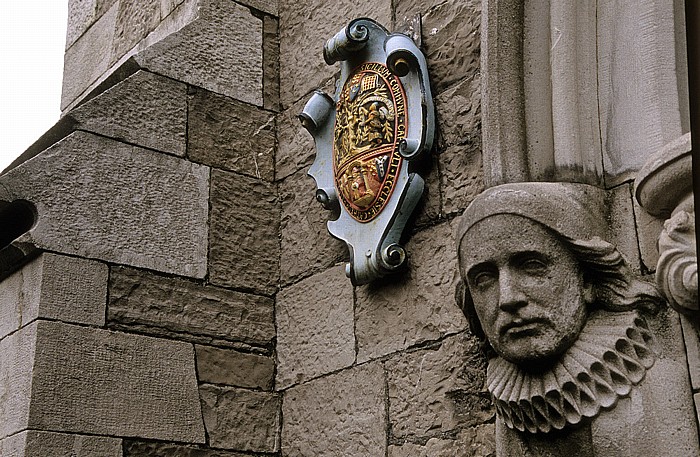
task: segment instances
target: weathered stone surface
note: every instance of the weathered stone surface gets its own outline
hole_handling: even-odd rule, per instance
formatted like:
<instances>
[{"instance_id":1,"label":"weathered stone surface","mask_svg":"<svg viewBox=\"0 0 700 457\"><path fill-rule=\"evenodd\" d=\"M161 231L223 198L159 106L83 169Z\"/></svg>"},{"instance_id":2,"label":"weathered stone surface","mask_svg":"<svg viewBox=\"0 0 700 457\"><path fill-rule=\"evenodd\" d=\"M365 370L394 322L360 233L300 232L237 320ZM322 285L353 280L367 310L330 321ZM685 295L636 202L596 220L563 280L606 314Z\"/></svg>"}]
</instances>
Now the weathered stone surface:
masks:
<instances>
[{"instance_id":1,"label":"weathered stone surface","mask_svg":"<svg viewBox=\"0 0 700 457\"><path fill-rule=\"evenodd\" d=\"M263 18L263 104L264 108L276 111L279 110L280 98L279 75L279 22L277 18L265 16Z\"/></svg>"},{"instance_id":2,"label":"weathered stone surface","mask_svg":"<svg viewBox=\"0 0 700 457\"><path fill-rule=\"evenodd\" d=\"M222 384L226 385L266 390L271 390L273 386L275 364L274 359L259 355L243 353L236 351L201 345L196 345L195 349L199 383Z\"/></svg>"},{"instance_id":3,"label":"weathered stone surface","mask_svg":"<svg viewBox=\"0 0 700 457\"><path fill-rule=\"evenodd\" d=\"M116 436L133 436L154 439L196 443L204 442L204 433L194 363L194 352L191 344L76 326L61 323L41 321L38 325L35 361L31 386L32 397L29 415L29 427L69 432Z\"/></svg>"},{"instance_id":4,"label":"weathered stone surface","mask_svg":"<svg viewBox=\"0 0 700 457\"><path fill-rule=\"evenodd\" d=\"M434 88L434 94L439 94L449 86L465 77L469 77L478 72L480 64L480 46L479 31L481 15L481 0L449 0L429 10L422 19L423 29L423 42L432 84ZM459 42L459 46L454 45Z\"/></svg>"},{"instance_id":5,"label":"weathered stone surface","mask_svg":"<svg viewBox=\"0 0 700 457\"><path fill-rule=\"evenodd\" d=\"M430 154L430 168L422 171L422 176L425 181L425 187L421 198L415 210L416 217L415 221L415 225L419 227L432 224L438 220L441 214L440 175L438 157L434 149Z\"/></svg>"},{"instance_id":6,"label":"weathered stone surface","mask_svg":"<svg viewBox=\"0 0 700 457\"><path fill-rule=\"evenodd\" d=\"M301 169L307 169L313 162L315 154L315 148L313 137L302 127L297 115L302 111L307 99L301 99L277 116L277 135L276 178L280 180L284 179Z\"/></svg>"},{"instance_id":7,"label":"weathered stone surface","mask_svg":"<svg viewBox=\"0 0 700 457\"><path fill-rule=\"evenodd\" d=\"M97 0L96 13L96 17L99 18L109 10L113 5L119 1L120 0Z\"/></svg>"},{"instance_id":8,"label":"weathered stone surface","mask_svg":"<svg viewBox=\"0 0 700 457\"><path fill-rule=\"evenodd\" d=\"M161 0L160 8L160 12L161 18L165 18L175 10L177 6L179 6L185 0Z\"/></svg>"},{"instance_id":9,"label":"weathered stone surface","mask_svg":"<svg viewBox=\"0 0 700 457\"><path fill-rule=\"evenodd\" d=\"M633 199L633 208L642 266L644 272L655 272L659 257L658 244L659 234L663 231L664 220L651 215L643 209L635 199Z\"/></svg>"},{"instance_id":10,"label":"weathered stone surface","mask_svg":"<svg viewBox=\"0 0 700 457\"><path fill-rule=\"evenodd\" d=\"M296 383L349 366L355 361L355 341L353 331L353 288L342 266L337 266L280 291L277 296L276 316L277 328L277 388L284 388Z\"/></svg>"},{"instance_id":11,"label":"weathered stone surface","mask_svg":"<svg viewBox=\"0 0 700 457\"><path fill-rule=\"evenodd\" d=\"M381 366L376 363L352 368L293 388L285 392L283 407L282 447L286 457L337 457L382 456L386 451L386 429L385 380Z\"/></svg>"},{"instance_id":12,"label":"weathered stone surface","mask_svg":"<svg viewBox=\"0 0 700 457\"><path fill-rule=\"evenodd\" d=\"M378 284L357 287L356 332L358 347L358 362L364 361L406 348L421 342L437 339L448 334L466 329L466 320L453 301L457 267L455 248L450 227L445 223L415 234L405 247L410 254L408 272L401 276L387 279Z\"/></svg>"},{"instance_id":13,"label":"weathered stone surface","mask_svg":"<svg viewBox=\"0 0 700 457\"><path fill-rule=\"evenodd\" d=\"M425 15L428 11L436 5L446 1L444 0L395 0L393 5L395 12L396 23L399 24L409 18L413 18L417 14ZM424 29L424 34L427 33Z\"/></svg>"},{"instance_id":14,"label":"weathered stone surface","mask_svg":"<svg viewBox=\"0 0 700 457\"><path fill-rule=\"evenodd\" d=\"M442 207L442 214L447 215L460 214L468 205L484 188L482 161L479 145L474 144L470 145L449 147L438 156L441 175Z\"/></svg>"},{"instance_id":15,"label":"weathered stone surface","mask_svg":"<svg viewBox=\"0 0 700 457\"><path fill-rule=\"evenodd\" d=\"M255 9L273 16L278 16L279 5L279 0L242 0L238 2L244 5L249 6Z\"/></svg>"},{"instance_id":16,"label":"weathered stone surface","mask_svg":"<svg viewBox=\"0 0 700 457\"><path fill-rule=\"evenodd\" d=\"M447 339L439 346L396 356L386 362L389 398L389 415L393 436L398 438L435 436L441 433L455 430L456 428L480 424L492 419L495 413L488 393L484 387L486 376L486 361L474 336L463 333Z\"/></svg>"},{"instance_id":17,"label":"weathered stone surface","mask_svg":"<svg viewBox=\"0 0 700 457\"><path fill-rule=\"evenodd\" d=\"M281 399L279 395L274 393L250 391L242 389L230 388L224 388L208 385L204 385L200 389L204 420L211 447L246 451L269 452L276 452L278 447L278 437L280 421L280 407Z\"/></svg>"},{"instance_id":18,"label":"weathered stone surface","mask_svg":"<svg viewBox=\"0 0 700 457\"><path fill-rule=\"evenodd\" d=\"M158 26L161 18L160 14L161 0L121 0L119 3L119 8L117 16L114 41L113 43L114 55L118 58L124 55L130 50Z\"/></svg>"},{"instance_id":19,"label":"weathered stone surface","mask_svg":"<svg viewBox=\"0 0 700 457\"><path fill-rule=\"evenodd\" d=\"M261 454L240 453L226 450L212 449L204 447L186 446L166 443L146 442L127 442L124 446L124 457L252 457L265 457Z\"/></svg>"},{"instance_id":20,"label":"weathered stone surface","mask_svg":"<svg viewBox=\"0 0 700 457\"><path fill-rule=\"evenodd\" d=\"M680 314L680 318L684 342L687 354L687 358L690 377L691 387L694 391L700 390L700 323L693 321L693 316L688 316ZM696 408L700 407L696 400Z\"/></svg>"},{"instance_id":21,"label":"weathered stone surface","mask_svg":"<svg viewBox=\"0 0 700 457\"><path fill-rule=\"evenodd\" d=\"M213 170L211 176L210 257L210 280L213 284L253 290L271 295L276 289L279 276L279 208L276 186L257 179L217 170Z\"/></svg>"},{"instance_id":22,"label":"weathered stone surface","mask_svg":"<svg viewBox=\"0 0 700 457\"><path fill-rule=\"evenodd\" d=\"M77 323L97 325L104 325L108 270L107 266L99 262L45 253L0 283L0 338L40 317Z\"/></svg>"},{"instance_id":23,"label":"weathered stone surface","mask_svg":"<svg viewBox=\"0 0 700 457\"><path fill-rule=\"evenodd\" d=\"M450 146L464 145L473 146L469 149L481 150L481 95L480 80L477 66L470 75L445 91L435 98L436 116L438 129L437 142L439 150L444 150Z\"/></svg>"},{"instance_id":24,"label":"weathered stone surface","mask_svg":"<svg viewBox=\"0 0 700 457\"><path fill-rule=\"evenodd\" d=\"M198 17L184 28L143 50L134 57L141 66L157 73L253 104L262 106L262 53L262 20L253 16L249 8L228 0L209 0L199 3Z\"/></svg>"},{"instance_id":25,"label":"weathered stone surface","mask_svg":"<svg viewBox=\"0 0 700 457\"><path fill-rule=\"evenodd\" d=\"M4 457L122 457L122 440L117 438L97 436L78 435L29 430L16 435L0 442L0 454ZM10 439L15 442L11 446L6 447L5 441L9 443Z\"/></svg>"},{"instance_id":26,"label":"weathered stone surface","mask_svg":"<svg viewBox=\"0 0 700 457\"><path fill-rule=\"evenodd\" d=\"M374 19L387 28L391 28L391 0L378 0L374 2L329 2L322 0L303 2L292 0L280 0L280 54L285 57L280 61L280 85L282 106L286 108L312 90L320 86L338 70L338 65L329 66L325 64L322 53L324 43L348 24L353 19L360 17L368 17Z\"/></svg>"},{"instance_id":27,"label":"weathered stone surface","mask_svg":"<svg viewBox=\"0 0 700 457\"><path fill-rule=\"evenodd\" d=\"M39 215L37 224L29 233L32 242L40 248L187 276L204 277L206 270L208 202L208 168L179 159L83 132L75 132L44 152L1 176L0 185L6 186L13 199L25 199L35 204Z\"/></svg>"},{"instance_id":28,"label":"weathered stone surface","mask_svg":"<svg viewBox=\"0 0 700 457\"><path fill-rule=\"evenodd\" d=\"M185 143L187 124L187 85L144 71L140 71L96 97L72 110L67 114L77 122L76 129L86 130L145 147L181 156L185 155Z\"/></svg>"},{"instance_id":29,"label":"weathered stone surface","mask_svg":"<svg viewBox=\"0 0 700 457\"><path fill-rule=\"evenodd\" d=\"M495 457L495 428L493 424L485 424L472 428L461 430L455 439L431 438L423 445L408 443L398 446L390 446L388 456L391 457L437 457L442 456L446 457L457 456L484 457Z\"/></svg>"},{"instance_id":30,"label":"weathered stone surface","mask_svg":"<svg viewBox=\"0 0 700 457\"><path fill-rule=\"evenodd\" d=\"M188 156L193 161L233 171L268 181L274 180L275 120L272 114L254 106L201 89L195 91L189 98Z\"/></svg>"},{"instance_id":31,"label":"weathered stone surface","mask_svg":"<svg viewBox=\"0 0 700 457\"><path fill-rule=\"evenodd\" d=\"M328 233L326 224L331 213L323 208L315 199L315 181L303 171L299 171L282 182L279 186L282 209L282 216L280 228L281 244L280 271L282 284L286 284L315 272L328 268L340 261L348 258L348 251L345 243L333 237Z\"/></svg>"},{"instance_id":32,"label":"weathered stone surface","mask_svg":"<svg viewBox=\"0 0 700 457\"><path fill-rule=\"evenodd\" d=\"M142 332L161 334L173 334L187 340L187 334L225 340L242 341L250 344L265 345L270 344L275 335L273 319L273 301L268 298L202 285L183 279L162 277L129 268L113 267L110 277L108 315L108 324L113 327L127 329L136 329Z\"/></svg>"},{"instance_id":33,"label":"weathered stone surface","mask_svg":"<svg viewBox=\"0 0 700 457\"><path fill-rule=\"evenodd\" d=\"M66 43L65 48L68 49L88 28L96 19L97 0L68 0L68 12L66 38Z\"/></svg>"},{"instance_id":34,"label":"weathered stone surface","mask_svg":"<svg viewBox=\"0 0 700 457\"><path fill-rule=\"evenodd\" d=\"M24 457L24 451L26 443L27 432L21 432L0 440L0 454L4 457Z\"/></svg>"},{"instance_id":35,"label":"weathered stone surface","mask_svg":"<svg viewBox=\"0 0 700 457\"><path fill-rule=\"evenodd\" d=\"M115 4L80 37L66 52L64 56L63 87L62 85L61 109L65 108L82 94L84 90L106 71L112 63L112 47L119 4Z\"/></svg>"},{"instance_id":36,"label":"weathered stone surface","mask_svg":"<svg viewBox=\"0 0 700 457\"><path fill-rule=\"evenodd\" d=\"M0 438L4 438L27 428L29 421L30 401L32 385L32 370L34 365L36 344L37 323L33 323L0 340L0 418Z\"/></svg>"},{"instance_id":37,"label":"weathered stone surface","mask_svg":"<svg viewBox=\"0 0 700 457\"><path fill-rule=\"evenodd\" d=\"M634 218L632 187L631 183L616 187L608 192L605 205L610 216L606 220L611 235L609 241L613 243L626 259L631 269L638 273L641 270L639 245L636 236L632 236L636 233L636 226Z\"/></svg>"}]
</instances>

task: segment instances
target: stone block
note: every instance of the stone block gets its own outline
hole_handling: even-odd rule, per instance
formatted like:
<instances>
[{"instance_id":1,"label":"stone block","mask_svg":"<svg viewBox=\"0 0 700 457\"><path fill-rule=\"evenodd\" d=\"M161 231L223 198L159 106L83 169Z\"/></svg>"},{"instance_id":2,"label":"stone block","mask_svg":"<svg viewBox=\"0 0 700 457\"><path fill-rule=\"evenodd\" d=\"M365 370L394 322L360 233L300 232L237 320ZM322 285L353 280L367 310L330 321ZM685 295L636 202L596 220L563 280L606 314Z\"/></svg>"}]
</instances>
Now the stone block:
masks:
<instances>
[{"instance_id":1,"label":"stone block","mask_svg":"<svg viewBox=\"0 0 700 457\"><path fill-rule=\"evenodd\" d=\"M279 109L280 97L279 74L279 19L264 15L263 21L263 108L278 111Z\"/></svg>"},{"instance_id":2,"label":"stone block","mask_svg":"<svg viewBox=\"0 0 700 457\"><path fill-rule=\"evenodd\" d=\"M187 124L187 85L144 71L140 71L94 98L72 110L67 114L77 122L75 128L92 132L148 148L173 154L182 157L185 153L185 143Z\"/></svg>"},{"instance_id":3,"label":"stone block","mask_svg":"<svg viewBox=\"0 0 700 457\"><path fill-rule=\"evenodd\" d=\"M481 149L481 96L480 79L477 66L473 73L445 91L435 98L436 117L438 126L437 139L438 148L442 151L451 146L467 146L478 151Z\"/></svg>"},{"instance_id":4,"label":"stone block","mask_svg":"<svg viewBox=\"0 0 700 457\"><path fill-rule=\"evenodd\" d=\"M67 50L64 56L63 82L61 100L61 109L64 109L80 96L90 85L106 72L114 60L112 50L118 10L118 4L115 4L78 38Z\"/></svg>"},{"instance_id":5,"label":"stone block","mask_svg":"<svg viewBox=\"0 0 700 457\"><path fill-rule=\"evenodd\" d=\"M96 20L97 6L97 0L68 0L68 13L67 22L66 41L65 48L68 49L89 27Z\"/></svg>"},{"instance_id":6,"label":"stone block","mask_svg":"<svg viewBox=\"0 0 700 457\"><path fill-rule=\"evenodd\" d=\"M213 284L255 291L271 295L276 291L279 278L279 206L276 186L261 180L217 170L212 170L211 178L210 255L209 264L210 280Z\"/></svg>"},{"instance_id":7,"label":"stone block","mask_svg":"<svg viewBox=\"0 0 700 457\"><path fill-rule=\"evenodd\" d=\"M338 65L329 66L325 64L322 52L325 42L343 28L352 20L359 17L368 17L391 29L391 0L382 0L361 3L348 1L330 2L322 0L313 0L302 2L291 0L280 0L280 54L285 57L280 61L280 95L283 108L287 108L302 97L321 85L339 70Z\"/></svg>"},{"instance_id":8,"label":"stone block","mask_svg":"<svg viewBox=\"0 0 700 457\"><path fill-rule=\"evenodd\" d=\"M127 441L124 446L124 457L252 457L266 457L262 454L242 453L199 446L189 446L167 443Z\"/></svg>"},{"instance_id":9,"label":"stone block","mask_svg":"<svg viewBox=\"0 0 700 457\"><path fill-rule=\"evenodd\" d=\"M4 438L26 429L29 423L30 403L32 392L32 371L35 359L37 328L37 324L33 323L0 340L0 419L0 438Z\"/></svg>"},{"instance_id":10,"label":"stone block","mask_svg":"<svg viewBox=\"0 0 700 457\"><path fill-rule=\"evenodd\" d=\"M280 410L281 398L278 394L267 392L259 392L233 388L226 388L209 385L200 387L200 391L204 420L210 444L213 448L218 448L258 452L276 452L278 448L278 437L280 422Z\"/></svg>"},{"instance_id":11,"label":"stone block","mask_svg":"<svg viewBox=\"0 0 700 457\"><path fill-rule=\"evenodd\" d=\"M206 274L209 171L207 167L84 132L75 132L50 148L0 177L0 183L8 189L14 199L26 199L37 207L38 222L27 235L38 248L171 273L202 278Z\"/></svg>"},{"instance_id":12,"label":"stone block","mask_svg":"<svg viewBox=\"0 0 700 457\"><path fill-rule=\"evenodd\" d=\"M76 326L55 322L40 321L38 325L35 361L32 376L29 427L57 431L114 436L128 436L193 443L203 443L205 439L194 364L194 351L192 345L175 341Z\"/></svg>"},{"instance_id":13,"label":"stone block","mask_svg":"<svg viewBox=\"0 0 700 457\"><path fill-rule=\"evenodd\" d=\"M26 444L27 432L20 432L6 438L0 439L0 454L4 457L25 457L24 452Z\"/></svg>"},{"instance_id":14,"label":"stone block","mask_svg":"<svg viewBox=\"0 0 700 457\"><path fill-rule=\"evenodd\" d=\"M120 0L116 22L115 35L113 45L113 53L117 59L124 55L134 47L152 31L158 26L161 18L160 12L161 6L161 0Z\"/></svg>"},{"instance_id":15,"label":"stone block","mask_svg":"<svg viewBox=\"0 0 700 457\"><path fill-rule=\"evenodd\" d=\"M7 457L122 457L122 440L117 438L98 436L89 436L30 430L21 433L0 442L0 455ZM3 442L13 440L12 447L6 448Z\"/></svg>"},{"instance_id":16,"label":"stone block","mask_svg":"<svg viewBox=\"0 0 700 457\"><path fill-rule=\"evenodd\" d=\"M442 215L460 215L476 196L484 190L482 159L480 144L469 144L471 145L449 147L438 156L441 177L440 187L442 194Z\"/></svg>"},{"instance_id":17,"label":"stone block","mask_svg":"<svg viewBox=\"0 0 700 457\"><path fill-rule=\"evenodd\" d=\"M254 106L200 89L189 96L188 139L188 157L193 161L236 172L268 181L274 180L275 120L272 114Z\"/></svg>"},{"instance_id":18,"label":"stone block","mask_svg":"<svg viewBox=\"0 0 700 457\"><path fill-rule=\"evenodd\" d=\"M262 106L262 56L263 52L262 39L262 20L252 15L250 9L229 0L206 0L198 3L198 18L178 31L151 45L134 56L138 64L156 73L250 103Z\"/></svg>"},{"instance_id":19,"label":"stone block","mask_svg":"<svg viewBox=\"0 0 700 457\"><path fill-rule=\"evenodd\" d=\"M389 447L388 457L432 457L445 456L496 457L495 435L494 424L484 424L472 428L461 430L454 439L446 438L432 438L423 444L406 443Z\"/></svg>"},{"instance_id":20,"label":"stone block","mask_svg":"<svg viewBox=\"0 0 700 457\"><path fill-rule=\"evenodd\" d=\"M465 332L456 336L445 339L441 345L396 356L388 360L385 365L388 380L389 412L392 434L396 438L423 438L486 422L493 419L495 413L489 394L484 387L486 376L486 357L481 353L477 339Z\"/></svg>"},{"instance_id":21,"label":"stone block","mask_svg":"<svg viewBox=\"0 0 700 457\"><path fill-rule=\"evenodd\" d=\"M109 301L107 316L109 327L136 330L157 335L169 335L192 341L213 340L239 341L256 345L270 345L275 335L273 309L273 301L268 298L198 284L184 279L162 277L129 268L113 267L110 278Z\"/></svg>"},{"instance_id":22,"label":"stone block","mask_svg":"<svg viewBox=\"0 0 700 457\"><path fill-rule=\"evenodd\" d=\"M91 325L104 326L108 270L107 266L99 262L45 253L0 283L0 338L40 317L44 318Z\"/></svg>"},{"instance_id":23,"label":"stone block","mask_svg":"<svg viewBox=\"0 0 700 457\"><path fill-rule=\"evenodd\" d=\"M280 291L277 296L276 314L277 330L277 388L281 389L306 380L350 366L355 361L355 344L353 322L353 288L342 266L337 266Z\"/></svg>"},{"instance_id":24,"label":"stone block","mask_svg":"<svg viewBox=\"0 0 700 457\"><path fill-rule=\"evenodd\" d=\"M450 227L447 223L416 233L406 246L409 256L409 270L403 274L374 284L358 287L356 291L356 333L358 348L358 362L362 362L413 346L420 343L438 339L448 334L459 332L467 327L466 320L454 302L454 293L457 276L456 250Z\"/></svg>"},{"instance_id":25,"label":"stone block","mask_svg":"<svg viewBox=\"0 0 700 457\"><path fill-rule=\"evenodd\" d=\"M284 179L302 169L307 170L313 162L316 151L313 138L302 126L297 116L302 111L307 99L301 99L277 116L277 141L276 170L276 178L280 180Z\"/></svg>"},{"instance_id":26,"label":"stone block","mask_svg":"<svg viewBox=\"0 0 700 457\"><path fill-rule=\"evenodd\" d=\"M480 37L479 32L481 16L481 0L450 0L430 9L422 18L423 40L424 51L427 59L434 95L438 95L451 85L465 78L471 77L479 71L480 63Z\"/></svg>"},{"instance_id":27,"label":"stone block","mask_svg":"<svg viewBox=\"0 0 700 457\"><path fill-rule=\"evenodd\" d=\"M315 200L315 181L303 171L299 171L279 184L280 198L282 210L282 217L280 226L281 246L280 259L281 283L286 284L313 273L321 271L349 258L348 250L345 243L331 236L328 232L326 224L331 214Z\"/></svg>"},{"instance_id":28,"label":"stone block","mask_svg":"<svg viewBox=\"0 0 700 457\"><path fill-rule=\"evenodd\" d=\"M286 457L339 457L380 456L385 455L387 442L385 379L382 368L379 364L370 364L351 368L329 376L323 377L285 391L283 407L282 448Z\"/></svg>"},{"instance_id":29,"label":"stone block","mask_svg":"<svg viewBox=\"0 0 700 457\"><path fill-rule=\"evenodd\" d=\"M266 390L271 390L273 386L275 365L274 359L268 357L209 346L196 345L195 348L199 382Z\"/></svg>"}]
</instances>

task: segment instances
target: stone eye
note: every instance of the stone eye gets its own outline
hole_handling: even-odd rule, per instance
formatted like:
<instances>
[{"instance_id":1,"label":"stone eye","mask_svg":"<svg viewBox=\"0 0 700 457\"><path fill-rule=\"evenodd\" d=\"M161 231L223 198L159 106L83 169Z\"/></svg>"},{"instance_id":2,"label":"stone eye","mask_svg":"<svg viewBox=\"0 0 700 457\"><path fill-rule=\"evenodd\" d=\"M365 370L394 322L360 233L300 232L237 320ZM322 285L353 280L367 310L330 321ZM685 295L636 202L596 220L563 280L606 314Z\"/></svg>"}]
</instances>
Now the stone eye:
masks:
<instances>
[{"instance_id":1,"label":"stone eye","mask_svg":"<svg viewBox=\"0 0 700 457\"><path fill-rule=\"evenodd\" d=\"M486 270L487 271L481 271L477 272L471 276L471 282L474 286L482 288L487 286L492 283L496 281L496 274L490 271Z\"/></svg>"},{"instance_id":2,"label":"stone eye","mask_svg":"<svg viewBox=\"0 0 700 457\"><path fill-rule=\"evenodd\" d=\"M546 263L539 259L530 257L530 258L523 259L519 266L526 271L534 272L544 271L547 267Z\"/></svg>"}]
</instances>

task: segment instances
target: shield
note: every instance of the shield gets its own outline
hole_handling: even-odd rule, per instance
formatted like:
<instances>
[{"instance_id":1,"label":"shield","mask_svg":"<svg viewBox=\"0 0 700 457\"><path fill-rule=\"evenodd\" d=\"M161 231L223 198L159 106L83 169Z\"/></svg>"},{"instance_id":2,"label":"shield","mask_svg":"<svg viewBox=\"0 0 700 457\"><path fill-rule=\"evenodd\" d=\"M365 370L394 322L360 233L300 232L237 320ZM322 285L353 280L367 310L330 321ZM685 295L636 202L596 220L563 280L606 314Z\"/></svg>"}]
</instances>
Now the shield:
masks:
<instances>
[{"instance_id":1,"label":"shield","mask_svg":"<svg viewBox=\"0 0 700 457\"><path fill-rule=\"evenodd\" d=\"M365 284L405 266L406 253L399 241L406 224L424 189L424 182L412 163L432 146L434 130L434 114L425 58L410 38L402 34L390 34L380 25L370 19L356 19L327 42L324 48L324 58L328 64L341 63L341 73L334 98L317 90L299 116L304 126L314 137L317 153L309 172L317 184L316 198L327 208L340 216L328 222L328 231L334 236L345 241L349 249L351 261L346 267L346 273L354 284Z\"/></svg>"},{"instance_id":2,"label":"shield","mask_svg":"<svg viewBox=\"0 0 700 457\"><path fill-rule=\"evenodd\" d=\"M385 65L378 63L366 63L355 69L341 91L336 106L336 117L333 147L333 159L335 183L341 203L353 218L360 222L369 222L380 214L393 192L397 174L400 170L403 160L398 151L398 144L406 136L405 94L399 80Z\"/></svg>"}]
</instances>

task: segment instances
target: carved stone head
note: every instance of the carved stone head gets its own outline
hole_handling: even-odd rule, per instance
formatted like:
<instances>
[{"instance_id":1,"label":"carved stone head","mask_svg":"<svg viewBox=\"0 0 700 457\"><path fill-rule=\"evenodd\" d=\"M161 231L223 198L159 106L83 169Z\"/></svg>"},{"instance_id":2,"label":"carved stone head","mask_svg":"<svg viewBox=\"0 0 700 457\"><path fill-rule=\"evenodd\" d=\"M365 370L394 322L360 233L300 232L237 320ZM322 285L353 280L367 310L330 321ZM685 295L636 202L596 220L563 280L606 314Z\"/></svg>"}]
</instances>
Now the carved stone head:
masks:
<instances>
[{"instance_id":1,"label":"carved stone head","mask_svg":"<svg viewBox=\"0 0 700 457\"><path fill-rule=\"evenodd\" d=\"M628 310L650 302L658 302L656 291L649 285L633 279L619 251L610 243L603 240L606 226L599 211L590 206L596 189L587 186L558 183L517 183L491 188L476 198L462 216L456 231L460 271L462 282L457 292L457 298L475 334L488 342L489 346L502 358L526 369L536 370L551 365L577 340L590 312L596 309Z\"/></svg>"}]
</instances>

